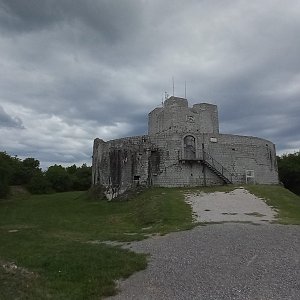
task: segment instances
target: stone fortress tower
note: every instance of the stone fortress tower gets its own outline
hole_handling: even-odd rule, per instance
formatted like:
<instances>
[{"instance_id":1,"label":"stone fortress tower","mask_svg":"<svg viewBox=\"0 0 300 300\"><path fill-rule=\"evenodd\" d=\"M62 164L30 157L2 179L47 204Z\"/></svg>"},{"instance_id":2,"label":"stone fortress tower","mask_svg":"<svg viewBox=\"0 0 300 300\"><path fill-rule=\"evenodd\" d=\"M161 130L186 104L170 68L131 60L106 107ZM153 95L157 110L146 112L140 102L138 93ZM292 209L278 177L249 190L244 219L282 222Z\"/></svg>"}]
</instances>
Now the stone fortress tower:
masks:
<instances>
[{"instance_id":1,"label":"stone fortress tower","mask_svg":"<svg viewBox=\"0 0 300 300\"><path fill-rule=\"evenodd\" d=\"M149 113L148 128L148 135L123 138L105 142L98 138L94 139L92 173L92 181L93 185L100 184L105 187L108 198L114 198L125 191L138 185L172 187L195 186L254 183L261 184L278 184L278 175L275 146L272 142L256 137L232 135L219 133L218 109L216 105L201 103L189 108L187 99L172 96L165 101L163 107L156 108Z\"/></svg>"}]
</instances>

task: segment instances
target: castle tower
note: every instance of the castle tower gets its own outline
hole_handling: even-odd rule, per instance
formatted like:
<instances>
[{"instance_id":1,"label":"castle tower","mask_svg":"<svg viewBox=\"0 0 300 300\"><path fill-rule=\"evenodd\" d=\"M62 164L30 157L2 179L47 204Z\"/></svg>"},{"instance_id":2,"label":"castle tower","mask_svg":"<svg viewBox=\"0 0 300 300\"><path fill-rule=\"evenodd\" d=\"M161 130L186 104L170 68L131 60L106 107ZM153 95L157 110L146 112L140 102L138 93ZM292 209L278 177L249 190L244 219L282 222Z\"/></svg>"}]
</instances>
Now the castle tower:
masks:
<instances>
[{"instance_id":1,"label":"castle tower","mask_svg":"<svg viewBox=\"0 0 300 300\"><path fill-rule=\"evenodd\" d=\"M190 132L199 133L219 133L218 111L216 105L204 103L195 104L192 108L188 107L188 103L187 99L178 97L171 96L171 97L164 101L164 107L156 108L149 113L148 130L149 135L154 135L160 133Z\"/></svg>"}]
</instances>

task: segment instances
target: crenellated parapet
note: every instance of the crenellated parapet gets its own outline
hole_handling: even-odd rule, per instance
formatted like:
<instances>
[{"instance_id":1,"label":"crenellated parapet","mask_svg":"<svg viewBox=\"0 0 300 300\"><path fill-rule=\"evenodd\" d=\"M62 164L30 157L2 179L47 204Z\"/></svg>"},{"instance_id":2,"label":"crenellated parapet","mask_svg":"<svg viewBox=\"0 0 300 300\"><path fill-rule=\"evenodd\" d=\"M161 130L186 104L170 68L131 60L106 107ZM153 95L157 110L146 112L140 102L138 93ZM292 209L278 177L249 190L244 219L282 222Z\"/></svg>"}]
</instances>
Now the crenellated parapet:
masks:
<instances>
[{"instance_id":1,"label":"crenellated parapet","mask_svg":"<svg viewBox=\"0 0 300 300\"><path fill-rule=\"evenodd\" d=\"M218 133L219 131L218 113L217 106L212 104L202 103L193 105L193 107L189 107L187 99L172 96L165 101L163 107L156 108L149 113L148 130L149 135L153 135L165 132L172 132L176 133L183 132Z\"/></svg>"}]
</instances>

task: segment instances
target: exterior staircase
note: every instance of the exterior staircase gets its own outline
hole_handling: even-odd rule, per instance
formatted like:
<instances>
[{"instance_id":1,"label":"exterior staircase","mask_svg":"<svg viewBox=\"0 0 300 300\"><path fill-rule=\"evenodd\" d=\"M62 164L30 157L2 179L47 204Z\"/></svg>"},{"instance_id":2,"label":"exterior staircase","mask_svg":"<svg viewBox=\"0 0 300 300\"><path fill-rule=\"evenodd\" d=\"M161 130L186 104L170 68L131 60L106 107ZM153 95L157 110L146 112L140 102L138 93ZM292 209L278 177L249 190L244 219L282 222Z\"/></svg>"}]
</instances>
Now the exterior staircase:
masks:
<instances>
[{"instance_id":1,"label":"exterior staircase","mask_svg":"<svg viewBox=\"0 0 300 300\"><path fill-rule=\"evenodd\" d=\"M203 152L203 157L200 161L214 173L220 178L224 181L225 184L232 184L232 175L222 164L217 161L208 153L204 151Z\"/></svg>"},{"instance_id":2,"label":"exterior staircase","mask_svg":"<svg viewBox=\"0 0 300 300\"><path fill-rule=\"evenodd\" d=\"M196 157L196 155L184 155L179 158L179 161L184 162L196 162L201 163L204 165L220 178L222 179L225 184L232 184L232 173L228 170L220 163L216 160L207 152L203 150L202 151L203 155L200 159L200 157Z\"/></svg>"}]
</instances>

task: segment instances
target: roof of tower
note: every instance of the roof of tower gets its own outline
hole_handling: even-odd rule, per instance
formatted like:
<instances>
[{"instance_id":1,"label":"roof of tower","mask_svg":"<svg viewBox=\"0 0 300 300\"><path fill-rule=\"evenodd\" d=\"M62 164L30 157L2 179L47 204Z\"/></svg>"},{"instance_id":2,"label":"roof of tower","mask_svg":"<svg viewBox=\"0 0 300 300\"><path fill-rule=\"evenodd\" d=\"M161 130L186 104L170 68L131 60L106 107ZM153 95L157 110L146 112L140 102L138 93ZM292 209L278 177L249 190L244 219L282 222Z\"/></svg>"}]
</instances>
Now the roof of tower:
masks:
<instances>
[{"instance_id":1,"label":"roof of tower","mask_svg":"<svg viewBox=\"0 0 300 300\"><path fill-rule=\"evenodd\" d=\"M172 106L187 107L188 107L188 100L184 98L172 96L170 97L164 101L164 107Z\"/></svg>"}]
</instances>

